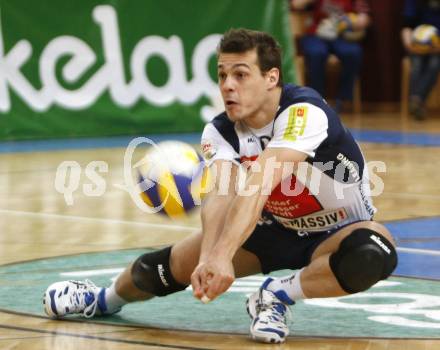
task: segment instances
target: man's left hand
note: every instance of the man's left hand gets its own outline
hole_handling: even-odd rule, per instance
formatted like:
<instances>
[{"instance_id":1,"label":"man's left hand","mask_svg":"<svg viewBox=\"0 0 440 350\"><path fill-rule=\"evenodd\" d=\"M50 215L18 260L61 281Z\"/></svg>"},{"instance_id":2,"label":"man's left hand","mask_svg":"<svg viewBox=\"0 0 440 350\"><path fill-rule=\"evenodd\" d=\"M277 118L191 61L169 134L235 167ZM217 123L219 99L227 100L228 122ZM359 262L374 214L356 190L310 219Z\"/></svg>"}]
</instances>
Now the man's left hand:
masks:
<instances>
[{"instance_id":1,"label":"man's left hand","mask_svg":"<svg viewBox=\"0 0 440 350\"><path fill-rule=\"evenodd\" d=\"M191 276L191 282L193 289L194 296L200 300L204 297L207 297L211 301L226 291L232 284L235 278L232 262L221 258L210 257L207 261L199 264L195 269Z\"/></svg>"}]
</instances>

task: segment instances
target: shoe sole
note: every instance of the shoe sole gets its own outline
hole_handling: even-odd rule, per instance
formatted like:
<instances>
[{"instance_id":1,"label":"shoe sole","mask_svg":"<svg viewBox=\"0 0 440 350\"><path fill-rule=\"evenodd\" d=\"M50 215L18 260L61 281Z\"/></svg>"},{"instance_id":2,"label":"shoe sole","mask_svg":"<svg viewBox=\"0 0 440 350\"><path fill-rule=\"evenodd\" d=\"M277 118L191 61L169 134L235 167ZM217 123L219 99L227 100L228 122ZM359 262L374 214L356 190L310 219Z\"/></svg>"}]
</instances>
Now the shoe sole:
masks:
<instances>
[{"instance_id":1,"label":"shoe sole","mask_svg":"<svg viewBox=\"0 0 440 350\"><path fill-rule=\"evenodd\" d=\"M257 316L257 312L255 308L255 307L250 308L250 304L249 300L252 298L255 299L254 295L250 295L246 301L246 310L248 314L251 319L255 318ZM254 305L257 303L253 302L252 305Z\"/></svg>"},{"instance_id":2,"label":"shoe sole","mask_svg":"<svg viewBox=\"0 0 440 350\"><path fill-rule=\"evenodd\" d=\"M51 298L49 294L50 293L45 292L43 296L43 300L44 310L47 316L51 318L51 319L55 319L58 318L58 315L54 313L51 307Z\"/></svg>"},{"instance_id":3,"label":"shoe sole","mask_svg":"<svg viewBox=\"0 0 440 350\"><path fill-rule=\"evenodd\" d=\"M262 343L271 344L280 344L285 342L285 339L279 339L263 337L259 337L254 335L251 335L251 338L255 341Z\"/></svg>"},{"instance_id":4,"label":"shoe sole","mask_svg":"<svg viewBox=\"0 0 440 350\"><path fill-rule=\"evenodd\" d=\"M250 337L254 340L261 343L276 344L284 343L286 339L287 338L281 338L278 336L271 336L267 334L269 333L259 333L252 329L253 323L252 323L250 327Z\"/></svg>"}]
</instances>

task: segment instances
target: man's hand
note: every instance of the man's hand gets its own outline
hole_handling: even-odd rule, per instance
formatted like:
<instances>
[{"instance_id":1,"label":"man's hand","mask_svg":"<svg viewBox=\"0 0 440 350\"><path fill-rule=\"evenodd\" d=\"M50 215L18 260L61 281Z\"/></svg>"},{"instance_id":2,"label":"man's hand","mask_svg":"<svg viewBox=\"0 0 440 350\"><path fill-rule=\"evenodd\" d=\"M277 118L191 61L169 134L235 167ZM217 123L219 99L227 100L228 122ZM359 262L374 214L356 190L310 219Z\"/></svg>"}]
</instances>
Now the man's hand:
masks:
<instances>
[{"instance_id":1,"label":"man's hand","mask_svg":"<svg viewBox=\"0 0 440 350\"><path fill-rule=\"evenodd\" d=\"M215 258L214 256L209 258L206 262L200 263L195 269L191 276L191 282L193 289L193 293L195 297L205 302L209 301L214 299L226 291L232 284L235 278L232 262L221 258Z\"/></svg>"}]
</instances>

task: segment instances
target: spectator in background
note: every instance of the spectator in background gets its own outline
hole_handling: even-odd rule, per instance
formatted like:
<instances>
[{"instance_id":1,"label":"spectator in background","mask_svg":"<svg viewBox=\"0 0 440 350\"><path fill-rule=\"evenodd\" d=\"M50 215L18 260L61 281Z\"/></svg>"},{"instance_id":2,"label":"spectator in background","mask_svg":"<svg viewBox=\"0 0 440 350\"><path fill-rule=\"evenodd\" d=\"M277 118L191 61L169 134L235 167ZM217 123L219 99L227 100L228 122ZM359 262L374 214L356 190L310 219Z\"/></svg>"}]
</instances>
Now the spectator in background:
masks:
<instances>
[{"instance_id":1,"label":"spectator in background","mask_svg":"<svg viewBox=\"0 0 440 350\"><path fill-rule=\"evenodd\" d=\"M436 82L440 67L440 48L438 36L438 32L440 29L440 0L406 0L405 3L403 17L403 28L401 34L403 44L409 55L411 63L410 90L410 99L409 104L410 108L410 112L416 119L420 120L424 119L425 113L425 102L429 94ZM425 25L430 25L436 28L431 28ZM430 35L430 29L433 35ZM424 25L424 28L419 26Z\"/></svg>"},{"instance_id":2,"label":"spectator in background","mask_svg":"<svg viewBox=\"0 0 440 350\"><path fill-rule=\"evenodd\" d=\"M341 62L342 69L341 71L335 107L340 112L344 101L352 101L354 82L360 71L362 56L362 49L359 41L363 38L366 29L370 22L369 7L365 0L291 0L291 9L296 10L311 10L313 14L313 21L309 27L306 34L301 40L300 44L305 58L308 81L308 85L324 96L325 82L325 68L327 59L330 54L334 54Z\"/></svg>"}]
</instances>

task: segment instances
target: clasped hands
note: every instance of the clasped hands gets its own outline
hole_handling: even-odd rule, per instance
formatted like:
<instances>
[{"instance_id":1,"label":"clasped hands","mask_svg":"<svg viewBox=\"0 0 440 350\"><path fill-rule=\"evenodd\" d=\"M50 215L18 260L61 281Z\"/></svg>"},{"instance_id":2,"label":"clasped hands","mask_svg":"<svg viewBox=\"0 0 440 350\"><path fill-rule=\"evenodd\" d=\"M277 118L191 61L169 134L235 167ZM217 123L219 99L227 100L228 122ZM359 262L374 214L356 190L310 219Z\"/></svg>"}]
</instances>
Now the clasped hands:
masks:
<instances>
[{"instance_id":1,"label":"clasped hands","mask_svg":"<svg viewBox=\"0 0 440 350\"><path fill-rule=\"evenodd\" d=\"M203 302L206 303L214 299L226 291L234 281L235 277L233 265L231 261L223 257L218 257L212 256L204 262L200 262L194 270L191 276L191 282L194 296Z\"/></svg>"}]
</instances>

